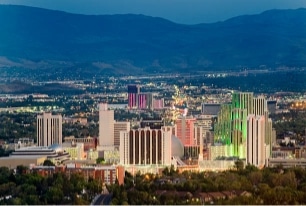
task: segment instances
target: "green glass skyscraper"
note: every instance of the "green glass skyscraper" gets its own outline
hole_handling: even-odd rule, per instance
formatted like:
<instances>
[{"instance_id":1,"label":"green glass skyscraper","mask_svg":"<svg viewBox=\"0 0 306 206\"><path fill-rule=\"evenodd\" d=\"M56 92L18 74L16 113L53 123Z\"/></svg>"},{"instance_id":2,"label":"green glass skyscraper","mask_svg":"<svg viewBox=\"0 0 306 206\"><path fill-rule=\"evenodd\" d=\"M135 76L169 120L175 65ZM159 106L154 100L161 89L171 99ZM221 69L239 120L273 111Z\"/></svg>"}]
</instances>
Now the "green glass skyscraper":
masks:
<instances>
[{"instance_id":1,"label":"green glass skyscraper","mask_svg":"<svg viewBox=\"0 0 306 206\"><path fill-rule=\"evenodd\" d=\"M234 93L232 97L232 103L228 105L223 105L220 112L218 116L218 121L215 127L215 143L219 143L227 145L229 150L227 154L231 156L235 156L244 159L246 156L246 149L247 127L247 116L253 112L253 93Z\"/></svg>"}]
</instances>

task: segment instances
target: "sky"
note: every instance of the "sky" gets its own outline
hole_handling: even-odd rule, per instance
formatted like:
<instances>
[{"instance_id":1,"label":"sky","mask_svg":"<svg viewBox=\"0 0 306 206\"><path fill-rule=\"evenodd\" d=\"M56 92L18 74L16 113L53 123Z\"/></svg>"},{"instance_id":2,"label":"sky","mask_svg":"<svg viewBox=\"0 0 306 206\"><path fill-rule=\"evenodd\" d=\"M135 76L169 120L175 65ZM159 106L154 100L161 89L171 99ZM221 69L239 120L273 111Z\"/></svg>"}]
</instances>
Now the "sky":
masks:
<instances>
[{"instance_id":1,"label":"sky","mask_svg":"<svg viewBox=\"0 0 306 206\"><path fill-rule=\"evenodd\" d=\"M306 8L306 0L0 0L0 4L8 4L32 6L37 7L64 11L72 13L85 14L126 14L130 13L135 14L142 14L157 17L161 17L177 23L187 24L208 23L223 21L229 18L241 15L252 14L258 14L264 11L272 9L289 9Z\"/></svg>"}]
</instances>

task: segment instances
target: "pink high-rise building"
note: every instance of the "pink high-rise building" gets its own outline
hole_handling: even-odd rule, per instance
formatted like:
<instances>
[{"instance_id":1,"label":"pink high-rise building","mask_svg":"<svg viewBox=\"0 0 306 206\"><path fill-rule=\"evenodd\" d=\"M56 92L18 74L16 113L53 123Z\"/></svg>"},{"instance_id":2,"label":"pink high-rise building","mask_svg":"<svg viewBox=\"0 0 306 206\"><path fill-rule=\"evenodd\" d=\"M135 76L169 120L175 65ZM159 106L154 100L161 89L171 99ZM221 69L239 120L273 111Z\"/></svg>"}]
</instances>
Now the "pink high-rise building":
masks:
<instances>
[{"instance_id":1,"label":"pink high-rise building","mask_svg":"<svg viewBox=\"0 0 306 206\"><path fill-rule=\"evenodd\" d=\"M133 108L137 108L138 106L138 96L140 92L140 88L139 85L128 85L128 108L132 109Z\"/></svg>"},{"instance_id":2,"label":"pink high-rise building","mask_svg":"<svg viewBox=\"0 0 306 206\"><path fill-rule=\"evenodd\" d=\"M138 94L138 108L141 109L146 109L147 107L147 95L144 93L140 93L142 94Z\"/></svg>"},{"instance_id":3,"label":"pink high-rise building","mask_svg":"<svg viewBox=\"0 0 306 206\"><path fill-rule=\"evenodd\" d=\"M194 138L194 124L196 120L195 118L183 116L176 120L176 136L180 139L184 146L185 147L191 146L195 146L197 145L197 141Z\"/></svg>"},{"instance_id":4,"label":"pink high-rise building","mask_svg":"<svg viewBox=\"0 0 306 206\"><path fill-rule=\"evenodd\" d=\"M138 109L153 109L153 94L151 93L139 93L137 99L138 97Z\"/></svg>"},{"instance_id":5,"label":"pink high-rise building","mask_svg":"<svg viewBox=\"0 0 306 206\"><path fill-rule=\"evenodd\" d=\"M164 107L164 99L163 98L161 99L154 99L153 102L153 109L163 109Z\"/></svg>"}]
</instances>

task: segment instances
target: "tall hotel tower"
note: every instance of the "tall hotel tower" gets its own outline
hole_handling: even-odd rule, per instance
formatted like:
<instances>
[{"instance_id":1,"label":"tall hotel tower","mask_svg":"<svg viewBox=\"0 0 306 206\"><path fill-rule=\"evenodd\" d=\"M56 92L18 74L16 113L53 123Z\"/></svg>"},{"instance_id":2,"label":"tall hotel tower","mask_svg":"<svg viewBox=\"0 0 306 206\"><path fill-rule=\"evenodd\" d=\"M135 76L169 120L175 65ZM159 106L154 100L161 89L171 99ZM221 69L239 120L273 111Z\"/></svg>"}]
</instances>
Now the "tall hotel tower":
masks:
<instances>
[{"instance_id":1,"label":"tall hotel tower","mask_svg":"<svg viewBox=\"0 0 306 206\"><path fill-rule=\"evenodd\" d=\"M151 93L139 93L138 96L138 109L153 109L153 94Z\"/></svg>"},{"instance_id":2,"label":"tall hotel tower","mask_svg":"<svg viewBox=\"0 0 306 206\"><path fill-rule=\"evenodd\" d=\"M62 116L60 115L53 115L50 113L43 113L42 115L38 115L37 118L37 145L40 146L50 146L53 144L62 144Z\"/></svg>"},{"instance_id":3,"label":"tall hotel tower","mask_svg":"<svg viewBox=\"0 0 306 206\"><path fill-rule=\"evenodd\" d=\"M114 111L112 110L108 110L108 106L107 103L100 103L99 106L99 146L102 146L102 148L109 147L113 147L114 145Z\"/></svg>"},{"instance_id":4,"label":"tall hotel tower","mask_svg":"<svg viewBox=\"0 0 306 206\"><path fill-rule=\"evenodd\" d=\"M255 139L259 141L256 147L253 143L253 149L257 147L258 150L262 151L262 149L267 150L266 157L269 156L269 149L263 148L263 143L267 146L271 145L272 127L272 121L268 118L267 103L264 97L253 98L253 93L234 93L232 97L232 102L229 104L222 105L218 117L218 121L214 128L215 134L214 139L216 143L227 146L225 152L224 156L235 156L241 159L246 159L248 155L252 154L249 151L251 144ZM249 127L256 128L260 128L256 126L259 125L261 130L262 134L254 131ZM262 163L261 159L258 164L258 165ZM247 141L250 137L252 140ZM256 125L252 124L256 122ZM262 143L262 138L264 139Z\"/></svg>"},{"instance_id":5,"label":"tall hotel tower","mask_svg":"<svg viewBox=\"0 0 306 206\"><path fill-rule=\"evenodd\" d=\"M161 129L151 129L148 127L145 128L141 128L137 130L131 130L128 132L120 132L120 164L125 165L171 165L171 131L164 131Z\"/></svg>"},{"instance_id":6,"label":"tall hotel tower","mask_svg":"<svg viewBox=\"0 0 306 206\"><path fill-rule=\"evenodd\" d=\"M247 149L247 156L246 163L254 165L258 167L262 167L264 166L267 153L266 149L267 149L265 142L265 138L266 134L265 135L266 120L264 115L261 116L249 115L248 120L248 128Z\"/></svg>"},{"instance_id":7,"label":"tall hotel tower","mask_svg":"<svg viewBox=\"0 0 306 206\"><path fill-rule=\"evenodd\" d=\"M128 85L128 108L132 109L133 108L137 108L138 106L138 94L140 93L140 89L139 85Z\"/></svg>"},{"instance_id":8,"label":"tall hotel tower","mask_svg":"<svg viewBox=\"0 0 306 206\"><path fill-rule=\"evenodd\" d=\"M215 142L228 146L227 152L226 152L225 156L236 156L240 158L246 158L246 151L245 146L246 148L247 128L247 116L253 112L253 93L234 93L232 97L232 103L228 104L222 105L218 117L218 122L215 126Z\"/></svg>"}]
</instances>

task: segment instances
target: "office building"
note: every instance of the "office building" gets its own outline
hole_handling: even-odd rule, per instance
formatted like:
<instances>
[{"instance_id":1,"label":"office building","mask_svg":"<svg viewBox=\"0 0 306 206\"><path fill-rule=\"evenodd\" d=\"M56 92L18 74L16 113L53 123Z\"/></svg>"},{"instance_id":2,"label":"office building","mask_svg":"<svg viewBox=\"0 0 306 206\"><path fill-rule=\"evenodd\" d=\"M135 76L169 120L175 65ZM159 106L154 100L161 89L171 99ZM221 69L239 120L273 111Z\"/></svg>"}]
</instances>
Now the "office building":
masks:
<instances>
[{"instance_id":1,"label":"office building","mask_svg":"<svg viewBox=\"0 0 306 206\"><path fill-rule=\"evenodd\" d=\"M114 111L112 110L108 110L108 108L107 103L100 103L99 106L99 148L103 150L103 148L112 147L114 146Z\"/></svg>"},{"instance_id":2,"label":"office building","mask_svg":"<svg viewBox=\"0 0 306 206\"><path fill-rule=\"evenodd\" d=\"M201 113L205 115L210 115L217 116L219 112L221 109L221 104L213 103L202 103L201 108Z\"/></svg>"},{"instance_id":3,"label":"office building","mask_svg":"<svg viewBox=\"0 0 306 206\"><path fill-rule=\"evenodd\" d=\"M194 138L196 142L196 145L199 146L199 158L202 159L204 154L204 150L208 149L207 148L207 145L213 143L212 135L210 130L212 130L212 116L210 115L203 115L195 121L194 126Z\"/></svg>"},{"instance_id":4,"label":"office building","mask_svg":"<svg viewBox=\"0 0 306 206\"><path fill-rule=\"evenodd\" d=\"M211 132L210 132L212 129L213 117L210 115L203 115L196 119L196 120L194 123L194 139L196 140L196 144L199 145L201 141L203 144L213 143L213 141L211 138ZM201 140L202 137L202 141Z\"/></svg>"},{"instance_id":5,"label":"office building","mask_svg":"<svg viewBox=\"0 0 306 206\"><path fill-rule=\"evenodd\" d=\"M50 113L43 113L42 115L38 115L37 118L37 145L40 146L50 146L54 144L62 144L62 116L60 115L53 115Z\"/></svg>"},{"instance_id":6,"label":"office building","mask_svg":"<svg viewBox=\"0 0 306 206\"><path fill-rule=\"evenodd\" d=\"M126 131L126 132L130 130L130 122L115 122L114 125L114 144L115 148L118 148L119 150L120 142L120 132L122 131Z\"/></svg>"},{"instance_id":7,"label":"office building","mask_svg":"<svg viewBox=\"0 0 306 206\"><path fill-rule=\"evenodd\" d=\"M276 113L277 105L277 101L275 100L268 100L267 103L268 110L269 114L275 114Z\"/></svg>"}]
</instances>

